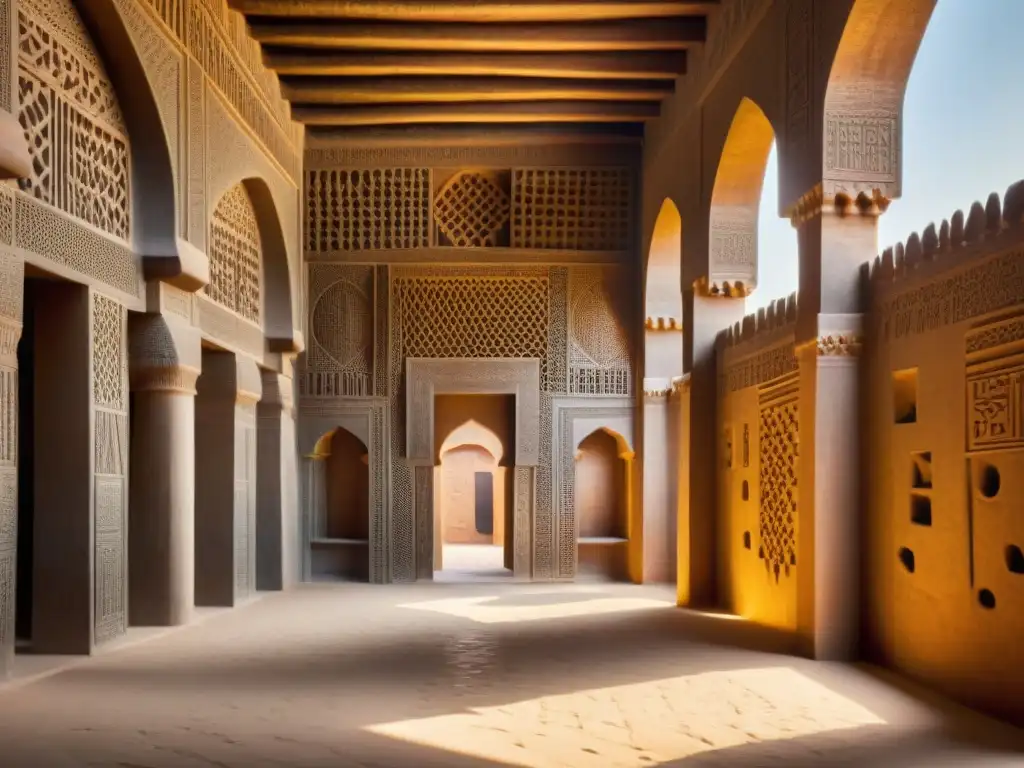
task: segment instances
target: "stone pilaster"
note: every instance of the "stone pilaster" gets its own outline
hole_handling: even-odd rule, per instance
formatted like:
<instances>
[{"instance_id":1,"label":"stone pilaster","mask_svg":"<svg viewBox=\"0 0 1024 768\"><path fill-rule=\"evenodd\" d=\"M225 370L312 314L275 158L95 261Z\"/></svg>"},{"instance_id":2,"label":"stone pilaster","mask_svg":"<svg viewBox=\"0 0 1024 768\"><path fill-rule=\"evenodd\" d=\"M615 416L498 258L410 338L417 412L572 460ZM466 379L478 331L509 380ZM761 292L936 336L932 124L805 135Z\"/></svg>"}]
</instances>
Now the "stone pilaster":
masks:
<instances>
[{"instance_id":1,"label":"stone pilaster","mask_svg":"<svg viewBox=\"0 0 1024 768\"><path fill-rule=\"evenodd\" d=\"M679 501L678 598L681 605L712 606L716 600L716 533L715 516L717 491L716 470L718 423L717 361L715 343L718 332L741 320L744 313L743 297L734 298L718 288L700 283L684 291L684 369L689 375L690 396L688 442L688 448L682 455L688 466L682 469L690 480Z\"/></svg>"},{"instance_id":2,"label":"stone pilaster","mask_svg":"<svg viewBox=\"0 0 1024 768\"><path fill-rule=\"evenodd\" d=\"M238 359L230 352L204 352L202 358L203 371L198 381L196 411L196 604L200 606L233 606L255 591L256 561L256 407L262 388L259 371L252 360Z\"/></svg>"},{"instance_id":3,"label":"stone pilaster","mask_svg":"<svg viewBox=\"0 0 1024 768\"><path fill-rule=\"evenodd\" d=\"M196 384L199 373L199 337L190 329L175 327L158 315L131 316L129 323L132 421L129 547L130 567L129 594L129 621L131 625L170 626L187 624L193 615L195 587L195 406Z\"/></svg>"},{"instance_id":4,"label":"stone pilaster","mask_svg":"<svg viewBox=\"0 0 1024 768\"><path fill-rule=\"evenodd\" d=\"M20 321L4 318L0 322L0 680L9 674L14 657L15 641L16 569L18 522L18 468L18 371L17 348L22 329ZM17 283L20 298L21 277L19 273Z\"/></svg>"},{"instance_id":5,"label":"stone pilaster","mask_svg":"<svg viewBox=\"0 0 1024 768\"><path fill-rule=\"evenodd\" d=\"M293 380L276 373L262 371L262 398L257 406L257 503L256 588L262 590L282 590L301 579L301 567L297 559L303 538L298 517L297 469L295 450L295 421L293 401Z\"/></svg>"},{"instance_id":6,"label":"stone pilaster","mask_svg":"<svg viewBox=\"0 0 1024 768\"><path fill-rule=\"evenodd\" d=\"M793 215L800 248L800 287L796 342L799 371L799 475L800 501L797 552L797 625L803 652L818 659L851 660L858 655L860 588L861 447L859 354L861 341L860 267L877 252L877 219L888 203L863 197L857 201L825 199L818 186L798 203Z\"/></svg>"},{"instance_id":7,"label":"stone pilaster","mask_svg":"<svg viewBox=\"0 0 1024 768\"><path fill-rule=\"evenodd\" d=\"M669 399L671 384L669 379L660 380L644 379L643 434L642 539L643 564L640 580L645 583L669 583L675 581L676 539L676 521L675 516L676 500L673 425L669 421Z\"/></svg>"}]
</instances>

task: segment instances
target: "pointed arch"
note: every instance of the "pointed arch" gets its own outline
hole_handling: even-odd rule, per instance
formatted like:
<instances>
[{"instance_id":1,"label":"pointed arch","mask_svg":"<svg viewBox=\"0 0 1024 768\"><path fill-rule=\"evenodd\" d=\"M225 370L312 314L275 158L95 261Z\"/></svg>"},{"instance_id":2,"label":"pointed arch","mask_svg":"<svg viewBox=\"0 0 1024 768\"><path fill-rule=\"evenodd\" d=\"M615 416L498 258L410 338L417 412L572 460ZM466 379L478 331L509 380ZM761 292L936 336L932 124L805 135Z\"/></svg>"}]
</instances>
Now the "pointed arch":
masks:
<instances>
[{"instance_id":1,"label":"pointed arch","mask_svg":"<svg viewBox=\"0 0 1024 768\"><path fill-rule=\"evenodd\" d=\"M443 457L445 453L463 446L479 446L488 452L494 459L496 463L500 463L505 455L505 448L500 438L491 430L473 419L469 419L461 425L453 429L442 442L439 452L439 458Z\"/></svg>"},{"instance_id":2,"label":"pointed arch","mask_svg":"<svg viewBox=\"0 0 1024 768\"><path fill-rule=\"evenodd\" d=\"M709 230L710 269L708 290L739 297L747 295L756 287L757 265L757 224L765 171L776 133L764 112L753 100L744 97L740 102L731 122L720 156L711 198Z\"/></svg>"},{"instance_id":3,"label":"pointed arch","mask_svg":"<svg viewBox=\"0 0 1024 768\"><path fill-rule=\"evenodd\" d=\"M682 218L672 198L665 198L661 205L654 227L647 256L645 287L645 378L669 378L682 374L682 300L681 279L682 257Z\"/></svg>"},{"instance_id":4,"label":"pointed arch","mask_svg":"<svg viewBox=\"0 0 1024 768\"><path fill-rule=\"evenodd\" d=\"M885 201L898 198L902 188L902 120L903 102L909 75L937 0L854 0L832 63L825 94L823 156L823 192L826 199L847 199L886 205Z\"/></svg>"},{"instance_id":5,"label":"pointed arch","mask_svg":"<svg viewBox=\"0 0 1024 768\"><path fill-rule=\"evenodd\" d=\"M262 328L271 351L282 352L294 351L291 284L284 234L269 187L263 179L251 177L242 180L225 191L216 204L211 220L209 237L210 281L205 290L209 298Z\"/></svg>"}]
</instances>

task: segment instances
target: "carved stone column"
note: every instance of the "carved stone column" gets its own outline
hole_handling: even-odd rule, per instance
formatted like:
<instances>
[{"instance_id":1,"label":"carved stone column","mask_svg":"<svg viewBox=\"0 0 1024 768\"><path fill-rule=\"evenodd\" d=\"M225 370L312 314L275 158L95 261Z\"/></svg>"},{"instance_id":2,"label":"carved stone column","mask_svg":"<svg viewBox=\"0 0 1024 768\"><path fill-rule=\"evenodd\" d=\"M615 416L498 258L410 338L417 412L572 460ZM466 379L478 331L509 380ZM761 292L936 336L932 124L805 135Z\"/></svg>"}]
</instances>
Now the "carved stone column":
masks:
<instances>
[{"instance_id":1,"label":"carved stone column","mask_svg":"<svg viewBox=\"0 0 1024 768\"><path fill-rule=\"evenodd\" d=\"M196 381L199 374L199 339L191 329L168 325L161 316L143 315L130 317L130 377L132 392L131 464L129 546L129 624L147 626L174 626L188 623L193 615L195 574L195 409Z\"/></svg>"},{"instance_id":2,"label":"carved stone column","mask_svg":"<svg viewBox=\"0 0 1024 768\"><path fill-rule=\"evenodd\" d=\"M196 412L196 604L202 606L233 606L250 595L255 588L256 518L256 404L260 398L261 386L260 374L254 362L240 359L228 352L203 352L203 373L198 380Z\"/></svg>"},{"instance_id":3,"label":"carved stone column","mask_svg":"<svg viewBox=\"0 0 1024 768\"><path fill-rule=\"evenodd\" d=\"M16 587L17 509L18 371L17 347L21 334L21 322L6 318L0 319L0 681L9 674L13 661L15 646L15 605ZM16 285L21 285L20 266ZM15 308L20 315L20 300ZM6 315L9 308L4 307Z\"/></svg>"},{"instance_id":4,"label":"carved stone column","mask_svg":"<svg viewBox=\"0 0 1024 768\"><path fill-rule=\"evenodd\" d=\"M798 578L797 624L804 653L820 659L851 660L858 654L861 490L860 484L859 353L861 341L860 267L873 258L877 249L877 217L885 207L885 201L824 200L818 186L797 204L793 219L797 228L800 251L800 286L796 343L800 374L798 483L800 490L796 573Z\"/></svg>"},{"instance_id":5,"label":"carved stone column","mask_svg":"<svg viewBox=\"0 0 1024 768\"><path fill-rule=\"evenodd\" d=\"M299 527L296 468L294 411L291 379L276 373L262 371L262 398L257 406L257 459L256 588L262 590L281 590L295 583L300 577L301 567L298 560L302 537Z\"/></svg>"},{"instance_id":6,"label":"carved stone column","mask_svg":"<svg viewBox=\"0 0 1024 768\"><path fill-rule=\"evenodd\" d=\"M679 500L678 599L681 605L713 607L716 600L716 537L715 518L717 487L716 476L718 417L717 365L715 342L718 332L741 320L744 313L743 298L735 298L699 282L683 292L684 370L689 373L690 396L688 449L685 453L689 480L687 491Z\"/></svg>"}]
</instances>

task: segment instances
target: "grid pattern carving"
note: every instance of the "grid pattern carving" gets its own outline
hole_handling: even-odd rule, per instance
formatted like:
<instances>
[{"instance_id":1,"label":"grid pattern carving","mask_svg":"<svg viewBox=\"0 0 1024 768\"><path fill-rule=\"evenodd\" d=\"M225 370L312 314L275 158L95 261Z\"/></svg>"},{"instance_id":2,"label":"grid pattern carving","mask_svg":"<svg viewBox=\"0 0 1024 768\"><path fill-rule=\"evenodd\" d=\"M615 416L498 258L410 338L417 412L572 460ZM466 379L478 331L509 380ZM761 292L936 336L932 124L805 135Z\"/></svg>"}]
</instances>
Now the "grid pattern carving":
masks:
<instances>
[{"instance_id":1,"label":"grid pattern carving","mask_svg":"<svg viewBox=\"0 0 1024 768\"><path fill-rule=\"evenodd\" d=\"M797 476L799 433L798 404L795 400L760 406L760 503L759 520L760 554L767 570L778 580L781 575L790 576L791 568L796 565L796 532L798 501Z\"/></svg>"},{"instance_id":2,"label":"grid pattern carving","mask_svg":"<svg viewBox=\"0 0 1024 768\"><path fill-rule=\"evenodd\" d=\"M427 168L395 168L370 170L314 170L307 173L307 201L308 212L307 250L317 252L420 248L429 246L430 174Z\"/></svg>"},{"instance_id":3,"label":"grid pattern carving","mask_svg":"<svg viewBox=\"0 0 1024 768\"><path fill-rule=\"evenodd\" d=\"M557 394L567 393L568 337L568 269L564 267L554 267L550 269L549 284L549 341L545 390Z\"/></svg>"},{"instance_id":4,"label":"grid pattern carving","mask_svg":"<svg viewBox=\"0 0 1024 768\"><path fill-rule=\"evenodd\" d=\"M536 249L566 249L588 251L623 251L629 249L631 205L631 172L627 169L577 168L517 169L513 171L512 242L514 247Z\"/></svg>"},{"instance_id":5,"label":"grid pattern carving","mask_svg":"<svg viewBox=\"0 0 1024 768\"><path fill-rule=\"evenodd\" d=\"M511 203L497 176L487 172L460 172L444 184L434 200L434 217L440 231L451 245L458 247L493 247L500 244L499 237L509 222Z\"/></svg>"},{"instance_id":6,"label":"grid pattern carving","mask_svg":"<svg viewBox=\"0 0 1024 768\"><path fill-rule=\"evenodd\" d=\"M255 209L248 193L239 183L227 191L218 203L211 222L210 254L210 282L203 290L211 300L235 312L247 320L259 325L261 316L261 242Z\"/></svg>"},{"instance_id":7,"label":"grid pattern carving","mask_svg":"<svg viewBox=\"0 0 1024 768\"><path fill-rule=\"evenodd\" d=\"M575 268L571 271L569 325L569 393L585 395L630 395L632 377L628 337L617 315L613 295L608 286L609 272L600 268Z\"/></svg>"},{"instance_id":8,"label":"grid pattern carving","mask_svg":"<svg viewBox=\"0 0 1024 768\"><path fill-rule=\"evenodd\" d=\"M373 304L371 300L373 288L373 267L361 266L310 264L309 271L310 329L311 337L305 362L306 370L302 380L305 395L316 397L366 396L371 394L372 374L372 350L374 335Z\"/></svg>"},{"instance_id":9,"label":"grid pattern carving","mask_svg":"<svg viewBox=\"0 0 1024 768\"><path fill-rule=\"evenodd\" d=\"M33 165L33 177L19 181L19 186L34 197L125 241L130 235L129 151L127 135L115 92L70 0L23 0L19 7L19 119L26 136Z\"/></svg>"},{"instance_id":10,"label":"grid pattern carving","mask_svg":"<svg viewBox=\"0 0 1024 768\"><path fill-rule=\"evenodd\" d=\"M370 438L371 466L375 468L373 472L370 529L370 583L386 583L389 569L386 544L388 535L387 504L387 489L385 479L387 475L386 452L385 448L386 414L383 406L375 406L371 414L371 433Z\"/></svg>"},{"instance_id":11,"label":"grid pattern carving","mask_svg":"<svg viewBox=\"0 0 1024 768\"><path fill-rule=\"evenodd\" d=\"M533 570L536 579L550 579L554 574L553 498L552 457L552 398L548 393L542 393L540 400L540 452L539 461L536 471L536 493L535 502Z\"/></svg>"}]
</instances>

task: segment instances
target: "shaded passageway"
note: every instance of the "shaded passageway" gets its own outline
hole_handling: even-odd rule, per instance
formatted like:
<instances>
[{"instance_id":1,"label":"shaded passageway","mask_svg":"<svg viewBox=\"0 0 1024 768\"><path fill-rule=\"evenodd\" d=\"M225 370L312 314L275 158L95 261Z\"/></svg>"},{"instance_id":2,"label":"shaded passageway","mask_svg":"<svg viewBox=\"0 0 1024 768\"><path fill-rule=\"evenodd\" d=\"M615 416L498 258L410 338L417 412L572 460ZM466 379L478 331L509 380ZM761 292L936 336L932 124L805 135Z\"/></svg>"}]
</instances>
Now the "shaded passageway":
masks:
<instances>
[{"instance_id":1,"label":"shaded passageway","mask_svg":"<svg viewBox=\"0 0 1024 768\"><path fill-rule=\"evenodd\" d=\"M385 591L371 586L320 584L269 596L241 608L89 660L49 676L0 689L0 764L10 768L25 766L402 766L600 768L643 766L853 766L1020 765L1021 734L954 706L923 697L864 668L820 664L752 649L782 649L780 637L737 620L674 610L669 589L620 585L395 585Z\"/></svg>"}]
</instances>

